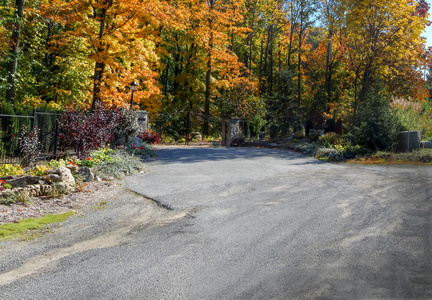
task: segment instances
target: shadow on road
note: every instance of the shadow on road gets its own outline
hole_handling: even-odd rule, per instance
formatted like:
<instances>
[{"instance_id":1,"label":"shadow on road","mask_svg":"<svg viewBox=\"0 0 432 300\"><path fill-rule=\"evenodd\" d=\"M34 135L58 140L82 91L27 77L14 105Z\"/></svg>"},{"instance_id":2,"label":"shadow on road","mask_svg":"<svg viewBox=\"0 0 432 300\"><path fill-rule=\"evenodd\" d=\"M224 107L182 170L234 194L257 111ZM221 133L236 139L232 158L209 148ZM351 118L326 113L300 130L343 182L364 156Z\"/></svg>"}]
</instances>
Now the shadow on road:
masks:
<instances>
[{"instance_id":1,"label":"shadow on road","mask_svg":"<svg viewBox=\"0 0 432 300\"><path fill-rule=\"evenodd\" d=\"M319 164L325 164L325 162L319 161L311 157L306 156L302 154L284 150L280 150L260 148L237 148L231 147L229 148L221 147L159 147L157 149L158 161L161 163L171 163L175 162L180 163L194 163L208 161L216 161L240 159L249 160L257 159L265 157L280 158L287 160L296 160L298 165Z\"/></svg>"}]
</instances>

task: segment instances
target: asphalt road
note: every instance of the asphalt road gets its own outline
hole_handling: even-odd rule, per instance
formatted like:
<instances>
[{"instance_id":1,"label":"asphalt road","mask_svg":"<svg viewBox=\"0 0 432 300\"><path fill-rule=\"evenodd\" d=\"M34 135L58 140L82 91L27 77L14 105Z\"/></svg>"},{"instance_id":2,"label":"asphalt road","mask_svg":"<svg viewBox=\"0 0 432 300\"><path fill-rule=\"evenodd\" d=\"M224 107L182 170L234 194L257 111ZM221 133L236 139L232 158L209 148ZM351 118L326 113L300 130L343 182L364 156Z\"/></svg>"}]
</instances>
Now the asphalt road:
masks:
<instances>
[{"instance_id":1,"label":"asphalt road","mask_svg":"<svg viewBox=\"0 0 432 300\"><path fill-rule=\"evenodd\" d=\"M159 150L160 157L147 163L151 172L126 178L125 189L108 199L108 209L87 211L86 216L69 220L42 238L24 243L0 244L0 299L372 299L432 299L432 168L428 166L372 166L325 163L292 152L264 149L232 148L183 148L166 147Z\"/></svg>"}]
</instances>

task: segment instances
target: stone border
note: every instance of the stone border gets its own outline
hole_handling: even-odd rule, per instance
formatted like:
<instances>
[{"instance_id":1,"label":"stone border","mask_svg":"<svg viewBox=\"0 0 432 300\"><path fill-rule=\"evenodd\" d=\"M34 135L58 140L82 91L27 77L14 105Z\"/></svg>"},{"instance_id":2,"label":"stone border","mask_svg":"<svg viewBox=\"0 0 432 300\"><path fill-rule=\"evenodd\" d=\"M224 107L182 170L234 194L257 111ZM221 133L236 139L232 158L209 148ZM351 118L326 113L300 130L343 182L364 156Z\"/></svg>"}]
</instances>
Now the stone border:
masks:
<instances>
[{"instance_id":1,"label":"stone border","mask_svg":"<svg viewBox=\"0 0 432 300\"><path fill-rule=\"evenodd\" d=\"M7 176L0 178L13 187L10 189L6 189L0 192L0 199L8 199L21 195L24 197L36 197L49 195L56 192L67 193L72 191L75 187L77 178L85 182L94 181L94 175L88 167L79 167L70 165L66 167L55 167L46 171L46 175L41 176L25 175L21 175Z\"/></svg>"}]
</instances>

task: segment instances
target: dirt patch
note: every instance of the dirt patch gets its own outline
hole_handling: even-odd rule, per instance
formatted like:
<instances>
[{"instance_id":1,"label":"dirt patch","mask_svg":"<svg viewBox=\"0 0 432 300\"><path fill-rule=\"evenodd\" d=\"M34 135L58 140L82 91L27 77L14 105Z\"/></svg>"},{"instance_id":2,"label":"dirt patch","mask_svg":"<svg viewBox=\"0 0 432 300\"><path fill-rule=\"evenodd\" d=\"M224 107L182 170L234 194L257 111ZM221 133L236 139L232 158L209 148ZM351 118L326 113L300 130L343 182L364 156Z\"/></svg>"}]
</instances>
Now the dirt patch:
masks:
<instances>
[{"instance_id":1,"label":"dirt patch","mask_svg":"<svg viewBox=\"0 0 432 300\"><path fill-rule=\"evenodd\" d=\"M29 201L25 203L20 203L8 205L0 205L0 224L11 223L15 223L22 219L29 218L36 218L41 217L47 214L57 214L73 210L77 210L81 208L96 205L107 198L116 190L120 187L120 183L113 181L108 182L91 182L80 187L78 191L56 197L43 197L33 198Z\"/></svg>"}]
</instances>

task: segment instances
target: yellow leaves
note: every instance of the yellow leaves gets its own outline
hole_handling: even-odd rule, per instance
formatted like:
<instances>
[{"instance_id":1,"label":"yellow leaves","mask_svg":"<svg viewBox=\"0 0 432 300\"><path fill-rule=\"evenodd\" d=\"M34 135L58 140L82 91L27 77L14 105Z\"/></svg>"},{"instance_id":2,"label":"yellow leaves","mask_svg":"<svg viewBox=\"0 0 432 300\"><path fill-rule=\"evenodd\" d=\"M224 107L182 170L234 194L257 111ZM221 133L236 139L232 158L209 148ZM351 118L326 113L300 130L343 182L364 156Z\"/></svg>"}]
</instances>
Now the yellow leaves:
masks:
<instances>
[{"instance_id":1,"label":"yellow leaves","mask_svg":"<svg viewBox=\"0 0 432 300\"><path fill-rule=\"evenodd\" d=\"M347 66L360 77L367 72L373 72L372 76L378 76L384 79L388 85L392 85L394 94L401 88L401 77L402 81L413 83L417 81L416 77L410 69L416 68L421 60L422 52L418 50L422 43L421 34L425 27L427 19L416 14L416 2L409 2L405 0L395 0L391 1L381 0L372 1L364 0L346 0L345 5L350 8L347 12L347 35L345 43L347 47L345 59Z\"/></svg>"},{"instance_id":2,"label":"yellow leaves","mask_svg":"<svg viewBox=\"0 0 432 300\"><path fill-rule=\"evenodd\" d=\"M63 32L57 41L62 49L72 53L74 45L73 41L80 40L80 56L86 56L80 61L89 69L93 68L94 72L102 72L101 90L98 95L107 106L121 106L128 102L125 87L129 85L132 80L140 81L143 85L142 90L136 91L137 99L151 99L160 92L156 79L158 75L157 70L159 62L159 57L156 45L160 41L159 32L159 26L167 23L170 6L165 2L157 0L76 0L68 1L54 0L44 6L45 16L53 20L62 19L63 23L68 25L69 31ZM95 68L96 63L103 66ZM156 108L156 103L151 105ZM89 88L93 85L89 84Z\"/></svg>"},{"instance_id":3,"label":"yellow leaves","mask_svg":"<svg viewBox=\"0 0 432 300\"><path fill-rule=\"evenodd\" d=\"M23 106L24 107L33 107L35 108L42 105L45 102L39 97L25 97L21 104L19 104Z\"/></svg>"}]
</instances>

